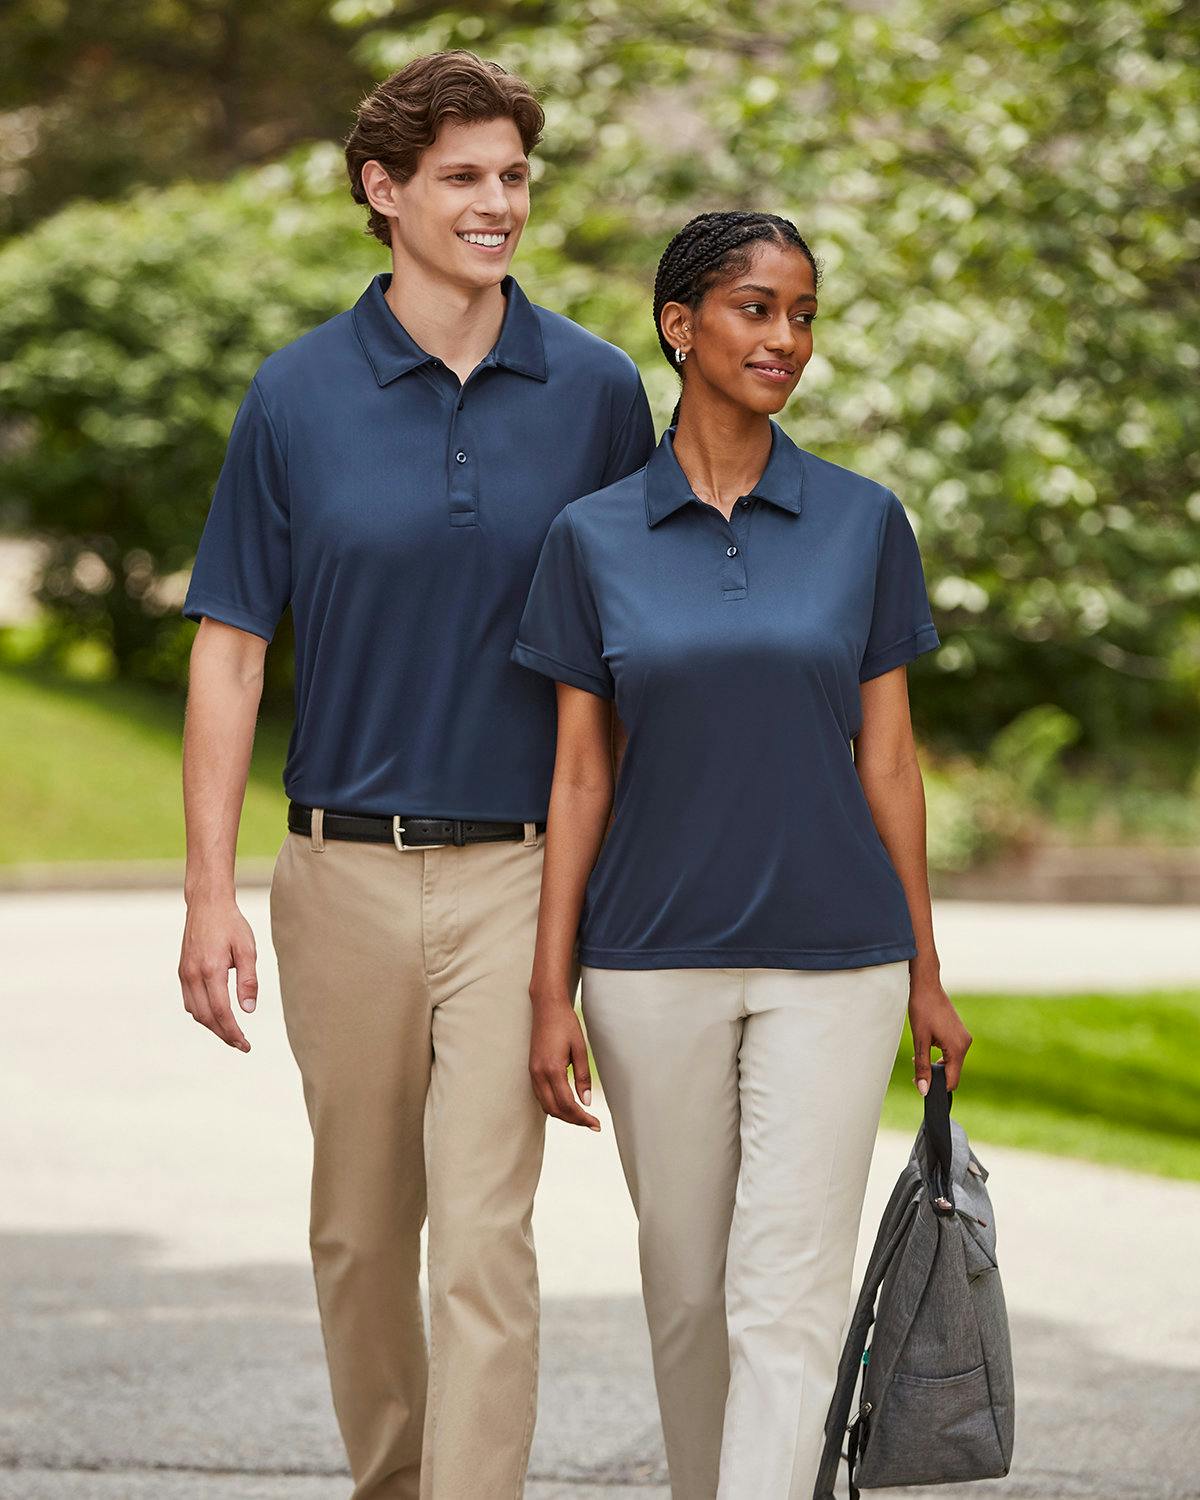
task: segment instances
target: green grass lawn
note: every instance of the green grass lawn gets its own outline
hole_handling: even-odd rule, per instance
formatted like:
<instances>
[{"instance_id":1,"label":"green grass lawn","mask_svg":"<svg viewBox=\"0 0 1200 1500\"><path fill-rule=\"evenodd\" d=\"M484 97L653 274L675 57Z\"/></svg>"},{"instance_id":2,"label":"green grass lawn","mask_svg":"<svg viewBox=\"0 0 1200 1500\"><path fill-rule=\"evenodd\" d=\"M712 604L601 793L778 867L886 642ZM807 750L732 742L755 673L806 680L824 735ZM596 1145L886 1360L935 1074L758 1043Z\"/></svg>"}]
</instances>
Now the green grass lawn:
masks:
<instances>
[{"instance_id":1,"label":"green grass lawn","mask_svg":"<svg viewBox=\"0 0 1200 1500\"><path fill-rule=\"evenodd\" d=\"M182 858L185 852L181 780L182 703L141 687L103 682L77 682L14 668L0 668L0 865L70 861ZM259 725L239 840L240 855L273 856L283 839L286 802L280 778L287 745L287 728L268 721Z\"/></svg>"},{"instance_id":2,"label":"green grass lawn","mask_svg":"<svg viewBox=\"0 0 1200 1500\"><path fill-rule=\"evenodd\" d=\"M1064 996L952 995L973 1039L951 1110L971 1138L1119 1165L1167 1176L1200 1181L1200 991L1155 991L1132 995L1083 994ZM912 1040L907 1024L881 1118L885 1126L917 1132L924 1105L911 1080Z\"/></svg>"},{"instance_id":3,"label":"green grass lawn","mask_svg":"<svg viewBox=\"0 0 1200 1500\"><path fill-rule=\"evenodd\" d=\"M1179 1178L1200 1180L1200 991L1058 997L953 994L974 1039L952 1110L972 1138L1112 1163ZM13 667L0 669L0 865L84 860L182 858L184 851L180 773L181 706L169 697L129 685L72 682ZM259 727L239 846L242 856L273 857L282 839L286 803L280 782L287 728L267 721ZM910 1082L911 1039L906 1027L883 1113L883 1125L915 1133L921 1119L922 1101Z\"/></svg>"}]
</instances>

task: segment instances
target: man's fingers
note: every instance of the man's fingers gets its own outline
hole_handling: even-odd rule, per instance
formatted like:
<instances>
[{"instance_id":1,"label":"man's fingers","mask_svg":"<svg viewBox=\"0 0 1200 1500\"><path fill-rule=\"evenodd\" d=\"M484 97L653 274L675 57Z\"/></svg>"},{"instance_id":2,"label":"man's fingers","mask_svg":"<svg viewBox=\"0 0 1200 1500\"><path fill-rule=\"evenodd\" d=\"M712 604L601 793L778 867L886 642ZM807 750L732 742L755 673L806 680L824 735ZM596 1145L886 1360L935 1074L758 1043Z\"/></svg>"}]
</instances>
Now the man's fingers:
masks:
<instances>
[{"instance_id":1,"label":"man's fingers","mask_svg":"<svg viewBox=\"0 0 1200 1500\"><path fill-rule=\"evenodd\" d=\"M205 989L211 1017L209 1024L211 1030L230 1045L246 1053L250 1050L250 1046L233 1015L228 996L228 968L223 974L215 971L206 972L204 977Z\"/></svg>"},{"instance_id":2,"label":"man's fingers","mask_svg":"<svg viewBox=\"0 0 1200 1500\"><path fill-rule=\"evenodd\" d=\"M258 984L256 970L256 951L252 944L238 945L233 948L233 956L237 977L236 990L238 1002L242 1009L248 1013L254 1011L258 992Z\"/></svg>"},{"instance_id":3,"label":"man's fingers","mask_svg":"<svg viewBox=\"0 0 1200 1500\"><path fill-rule=\"evenodd\" d=\"M180 978L184 1001L184 1008L199 1024L208 1025L208 1007L202 984L197 976L193 977L190 970L180 969Z\"/></svg>"}]
</instances>

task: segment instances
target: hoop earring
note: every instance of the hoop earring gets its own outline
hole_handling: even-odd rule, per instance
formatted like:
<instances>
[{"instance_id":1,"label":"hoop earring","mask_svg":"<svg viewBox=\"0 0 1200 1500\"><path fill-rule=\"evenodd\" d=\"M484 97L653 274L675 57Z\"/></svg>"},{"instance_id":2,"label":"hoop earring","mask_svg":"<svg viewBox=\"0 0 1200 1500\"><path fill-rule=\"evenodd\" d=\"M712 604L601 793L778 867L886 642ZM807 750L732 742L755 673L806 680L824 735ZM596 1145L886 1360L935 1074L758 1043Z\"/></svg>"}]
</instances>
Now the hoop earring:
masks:
<instances>
[{"instance_id":1,"label":"hoop earring","mask_svg":"<svg viewBox=\"0 0 1200 1500\"><path fill-rule=\"evenodd\" d=\"M686 351L680 347L676 347L674 355L675 361L678 364L682 364L687 356Z\"/></svg>"}]
</instances>

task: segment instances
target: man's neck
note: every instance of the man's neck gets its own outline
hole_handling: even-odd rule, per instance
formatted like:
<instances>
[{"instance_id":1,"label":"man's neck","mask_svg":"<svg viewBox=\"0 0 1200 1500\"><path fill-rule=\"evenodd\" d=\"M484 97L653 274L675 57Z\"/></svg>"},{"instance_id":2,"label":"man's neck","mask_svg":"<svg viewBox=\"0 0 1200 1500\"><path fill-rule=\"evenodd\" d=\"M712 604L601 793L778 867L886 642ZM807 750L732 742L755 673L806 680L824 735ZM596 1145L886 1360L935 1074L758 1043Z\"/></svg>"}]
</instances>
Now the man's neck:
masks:
<instances>
[{"instance_id":1,"label":"man's neck","mask_svg":"<svg viewBox=\"0 0 1200 1500\"><path fill-rule=\"evenodd\" d=\"M413 261L393 253L393 273L385 298L391 310L417 344L428 353L437 357L464 381L498 340L507 303L498 283L480 288L464 287L430 275Z\"/></svg>"}]
</instances>

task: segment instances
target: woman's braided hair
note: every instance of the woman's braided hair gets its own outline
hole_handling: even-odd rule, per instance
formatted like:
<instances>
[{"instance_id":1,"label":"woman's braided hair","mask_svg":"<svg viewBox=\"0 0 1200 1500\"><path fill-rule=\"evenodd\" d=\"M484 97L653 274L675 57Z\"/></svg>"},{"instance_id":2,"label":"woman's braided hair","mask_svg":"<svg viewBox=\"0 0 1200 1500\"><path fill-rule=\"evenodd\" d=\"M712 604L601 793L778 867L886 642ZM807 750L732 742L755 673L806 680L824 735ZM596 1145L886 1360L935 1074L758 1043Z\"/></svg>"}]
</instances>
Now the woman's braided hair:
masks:
<instances>
[{"instance_id":1,"label":"woman's braided hair","mask_svg":"<svg viewBox=\"0 0 1200 1500\"><path fill-rule=\"evenodd\" d=\"M668 302L680 302L696 310L708 290L719 281L745 272L752 257L752 246L764 241L799 249L814 268L814 285L819 283L821 271L810 249L792 222L774 214L731 210L701 213L687 222L669 242L660 259L655 279L653 313L660 347L666 359L675 364L675 350L663 335L660 320L661 310ZM670 425L677 423L680 408L677 401Z\"/></svg>"}]
</instances>

